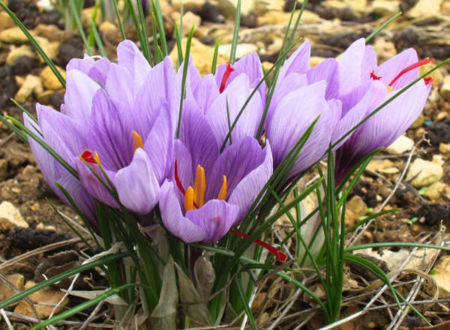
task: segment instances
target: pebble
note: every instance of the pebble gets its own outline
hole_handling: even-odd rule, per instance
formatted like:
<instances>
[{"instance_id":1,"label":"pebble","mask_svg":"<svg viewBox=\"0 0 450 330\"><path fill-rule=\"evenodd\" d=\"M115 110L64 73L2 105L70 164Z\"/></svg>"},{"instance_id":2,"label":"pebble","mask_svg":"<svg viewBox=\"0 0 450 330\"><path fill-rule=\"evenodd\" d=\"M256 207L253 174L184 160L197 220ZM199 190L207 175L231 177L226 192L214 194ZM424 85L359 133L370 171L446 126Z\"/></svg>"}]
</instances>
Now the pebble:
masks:
<instances>
[{"instance_id":1,"label":"pebble","mask_svg":"<svg viewBox=\"0 0 450 330\"><path fill-rule=\"evenodd\" d=\"M384 38L377 38L373 46L378 56L381 58L387 59L392 57L396 55L397 53L394 43L390 41L388 41Z\"/></svg>"},{"instance_id":2,"label":"pebble","mask_svg":"<svg viewBox=\"0 0 450 330\"><path fill-rule=\"evenodd\" d=\"M439 289L439 298L444 299L450 297L450 256L446 255L441 256L439 263L434 268L434 272L431 276L437 285ZM434 294L434 285L431 285L430 290L430 294Z\"/></svg>"},{"instance_id":3,"label":"pebble","mask_svg":"<svg viewBox=\"0 0 450 330\"><path fill-rule=\"evenodd\" d=\"M54 290L46 288L47 289L40 290L28 296L34 303L35 301L34 307L40 318L47 318L52 312L56 304L58 304L58 308L55 309L55 314L60 313L68 303L69 299L66 297L64 292ZM27 301L21 300L14 310L14 313L25 315L31 317L35 317L34 312ZM33 287L36 283L29 281L25 284L25 288Z\"/></svg>"},{"instance_id":4,"label":"pebble","mask_svg":"<svg viewBox=\"0 0 450 330\"><path fill-rule=\"evenodd\" d=\"M440 93L443 98L447 100L450 100L450 75L446 75L443 81L443 83L440 89Z\"/></svg>"},{"instance_id":5,"label":"pebble","mask_svg":"<svg viewBox=\"0 0 450 330\"><path fill-rule=\"evenodd\" d=\"M191 46L190 50L194 65L196 66L201 74L207 74L211 72L211 65L214 55L214 48L210 46L204 44L200 42L197 38L193 38L191 42ZM177 47L174 47L170 54L170 56L174 63L177 63L178 54ZM218 65L222 64L227 62L228 56L226 57L219 55L218 58ZM186 46L187 38L183 38L182 43L183 53Z\"/></svg>"},{"instance_id":6,"label":"pebble","mask_svg":"<svg viewBox=\"0 0 450 330\"><path fill-rule=\"evenodd\" d=\"M20 44L28 42L28 39L19 27L11 27L0 32L0 41L7 43L18 44Z\"/></svg>"},{"instance_id":7,"label":"pebble","mask_svg":"<svg viewBox=\"0 0 450 330\"><path fill-rule=\"evenodd\" d=\"M0 181L1 181L5 180L7 176L8 162L6 159L2 158L0 158Z\"/></svg>"},{"instance_id":8,"label":"pebble","mask_svg":"<svg viewBox=\"0 0 450 330\"><path fill-rule=\"evenodd\" d=\"M366 11L367 7L367 0L344 0L344 1L348 6L352 8L355 13L359 15L363 15Z\"/></svg>"},{"instance_id":9,"label":"pebble","mask_svg":"<svg viewBox=\"0 0 450 330\"><path fill-rule=\"evenodd\" d=\"M385 16L390 16L395 14L400 11L400 1L394 0L374 0L372 4L372 10L376 15Z\"/></svg>"},{"instance_id":10,"label":"pebble","mask_svg":"<svg viewBox=\"0 0 450 330\"><path fill-rule=\"evenodd\" d=\"M388 159L372 159L374 160L370 161L367 167L368 170L374 171L382 173L386 173L386 171L388 171L393 168L396 168L394 163Z\"/></svg>"},{"instance_id":11,"label":"pebble","mask_svg":"<svg viewBox=\"0 0 450 330\"><path fill-rule=\"evenodd\" d=\"M236 52L236 58L238 59L243 57L253 52L257 52L258 50L257 46L256 46L252 44L242 43L237 45ZM227 44L225 45L220 45L218 51L219 55L221 55L225 57L229 56L232 46L231 44Z\"/></svg>"},{"instance_id":12,"label":"pebble","mask_svg":"<svg viewBox=\"0 0 450 330\"><path fill-rule=\"evenodd\" d=\"M412 149L414 145L414 141L406 136L402 135L389 146L386 149L387 152L395 155L402 154Z\"/></svg>"},{"instance_id":13,"label":"pebble","mask_svg":"<svg viewBox=\"0 0 450 330\"><path fill-rule=\"evenodd\" d=\"M10 282L17 290L22 291L24 288L24 284L25 282L23 274L19 274L15 273L17 274L13 274L7 275L5 276L9 283ZM9 286L3 281L4 280L0 281L0 301L2 301L16 294L16 291L14 290Z\"/></svg>"},{"instance_id":14,"label":"pebble","mask_svg":"<svg viewBox=\"0 0 450 330\"><path fill-rule=\"evenodd\" d=\"M258 18L258 26L267 25L288 25L292 13L273 11L269 11L263 15ZM320 16L310 11L305 10L301 18L301 24L313 24L321 22ZM298 16L298 10L297 12L294 17Z\"/></svg>"},{"instance_id":15,"label":"pebble","mask_svg":"<svg viewBox=\"0 0 450 330\"><path fill-rule=\"evenodd\" d=\"M57 41L51 42L46 38L37 36L35 38L38 43L47 56L51 59L54 60L56 59L58 54L58 50L60 42ZM39 56L40 62L43 63L45 62L41 56Z\"/></svg>"},{"instance_id":16,"label":"pebble","mask_svg":"<svg viewBox=\"0 0 450 330\"><path fill-rule=\"evenodd\" d=\"M411 8L407 14L408 17L415 18L421 18L425 16L429 16L437 14L439 14L443 0L419 0L413 8Z\"/></svg>"},{"instance_id":17,"label":"pebble","mask_svg":"<svg viewBox=\"0 0 450 330\"><path fill-rule=\"evenodd\" d=\"M359 195L354 195L346 204L346 208L352 211L356 216L360 217L365 215L367 211L367 205L364 201Z\"/></svg>"},{"instance_id":18,"label":"pebble","mask_svg":"<svg viewBox=\"0 0 450 330\"><path fill-rule=\"evenodd\" d=\"M4 11L0 11L0 31L2 31L11 27L14 27L15 25L15 24L8 14Z\"/></svg>"},{"instance_id":19,"label":"pebble","mask_svg":"<svg viewBox=\"0 0 450 330\"><path fill-rule=\"evenodd\" d=\"M430 185L427 189L424 195L426 197L432 201L435 201L439 199L442 194L446 189L446 184L438 181Z\"/></svg>"},{"instance_id":20,"label":"pebble","mask_svg":"<svg viewBox=\"0 0 450 330\"><path fill-rule=\"evenodd\" d=\"M256 10L265 11L283 11L286 1L284 0L256 0L255 3L255 8Z\"/></svg>"},{"instance_id":21,"label":"pebble","mask_svg":"<svg viewBox=\"0 0 450 330\"><path fill-rule=\"evenodd\" d=\"M424 123L424 116L422 112L419 116L414 122L411 126L410 129L416 129L422 127L422 126Z\"/></svg>"},{"instance_id":22,"label":"pebble","mask_svg":"<svg viewBox=\"0 0 450 330\"><path fill-rule=\"evenodd\" d=\"M450 154L450 143L440 143L439 146L439 151L440 153L445 155Z\"/></svg>"},{"instance_id":23,"label":"pebble","mask_svg":"<svg viewBox=\"0 0 450 330\"><path fill-rule=\"evenodd\" d=\"M62 88L64 88L63 87L60 82L54 74L50 67L46 66L42 71L40 75L43 85L46 89L53 90L58 90ZM62 68L58 67L57 68L57 69L62 75L65 79L66 74L64 70Z\"/></svg>"},{"instance_id":24,"label":"pebble","mask_svg":"<svg viewBox=\"0 0 450 330\"><path fill-rule=\"evenodd\" d=\"M236 13L236 11L238 0L218 0L217 2L217 6L221 11L223 15L229 19L234 20ZM255 0L244 0L246 1L241 1L241 10L240 8L241 15L246 16L250 14L255 8Z\"/></svg>"},{"instance_id":25,"label":"pebble","mask_svg":"<svg viewBox=\"0 0 450 330\"><path fill-rule=\"evenodd\" d=\"M23 46L13 48L8 55L6 61L7 64L12 66L16 64L17 59L23 56L26 56L32 58L34 57L34 54L30 46L26 45L21 45Z\"/></svg>"},{"instance_id":26,"label":"pebble","mask_svg":"<svg viewBox=\"0 0 450 330\"><path fill-rule=\"evenodd\" d=\"M43 92L43 88L41 80L41 78L30 74L26 76L26 77L18 92L16 93L15 98L19 103L23 103L34 93L37 95Z\"/></svg>"},{"instance_id":27,"label":"pebble","mask_svg":"<svg viewBox=\"0 0 450 330\"><path fill-rule=\"evenodd\" d=\"M443 176L443 170L442 165L429 161L417 158L410 166L406 180L408 181L412 179L412 185L417 188L427 186L439 181Z\"/></svg>"},{"instance_id":28,"label":"pebble","mask_svg":"<svg viewBox=\"0 0 450 330\"><path fill-rule=\"evenodd\" d=\"M182 30L183 36L187 36L189 33L192 27L196 28L196 27L200 26L201 22L201 17L197 15L190 11L183 15L183 32Z\"/></svg>"},{"instance_id":29,"label":"pebble","mask_svg":"<svg viewBox=\"0 0 450 330\"><path fill-rule=\"evenodd\" d=\"M195 9L200 10L205 3L207 3L207 0L183 0L183 6L185 11L191 10ZM180 7L181 0L172 0L172 6L175 11L179 11Z\"/></svg>"},{"instance_id":30,"label":"pebble","mask_svg":"<svg viewBox=\"0 0 450 330\"><path fill-rule=\"evenodd\" d=\"M20 213L19 209L17 208L11 203L7 201L3 201L0 205L0 231L8 231L16 227L28 228L29 226Z\"/></svg>"}]
</instances>

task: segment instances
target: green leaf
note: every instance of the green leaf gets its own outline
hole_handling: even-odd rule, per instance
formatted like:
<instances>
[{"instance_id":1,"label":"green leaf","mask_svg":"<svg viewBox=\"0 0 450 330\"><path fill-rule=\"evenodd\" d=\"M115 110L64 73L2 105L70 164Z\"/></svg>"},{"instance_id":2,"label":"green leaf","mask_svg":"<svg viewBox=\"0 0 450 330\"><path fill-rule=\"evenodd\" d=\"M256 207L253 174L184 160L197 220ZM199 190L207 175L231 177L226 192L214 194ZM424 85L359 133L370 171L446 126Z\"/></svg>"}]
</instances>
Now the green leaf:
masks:
<instances>
[{"instance_id":1,"label":"green leaf","mask_svg":"<svg viewBox=\"0 0 450 330\"><path fill-rule=\"evenodd\" d=\"M233 35L232 44L230 52L230 63L233 64L235 63L237 46L239 35L240 22L241 10L241 0L237 0L236 10L236 14L235 18Z\"/></svg>"}]
</instances>

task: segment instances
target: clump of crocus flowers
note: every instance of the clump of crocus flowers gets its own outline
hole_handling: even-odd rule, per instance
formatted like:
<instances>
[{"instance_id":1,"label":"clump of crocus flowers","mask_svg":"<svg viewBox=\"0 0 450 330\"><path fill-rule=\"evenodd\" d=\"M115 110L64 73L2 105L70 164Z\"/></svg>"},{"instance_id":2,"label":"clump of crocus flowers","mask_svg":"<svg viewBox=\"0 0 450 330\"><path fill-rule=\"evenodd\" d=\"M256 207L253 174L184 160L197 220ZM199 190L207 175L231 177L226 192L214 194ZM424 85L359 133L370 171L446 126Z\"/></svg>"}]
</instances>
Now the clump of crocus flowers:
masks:
<instances>
[{"instance_id":1,"label":"clump of crocus flowers","mask_svg":"<svg viewBox=\"0 0 450 330\"><path fill-rule=\"evenodd\" d=\"M257 85L264 77L259 58L254 52L234 63L220 65L215 74L202 76L189 60L184 97L181 103L182 69L178 73L168 57L152 68L132 41L123 41L118 48L118 64L103 58L96 60L89 58L72 60L67 67L67 85L64 103L59 111L37 104L38 125L25 115L26 126L37 134L71 166L77 171L78 179L37 143L30 139L31 146L47 182L62 199L67 200L55 182L66 190L95 227L94 199L114 208L124 208L151 222L157 213L167 231L185 242L215 243L230 232L246 238L246 234L232 229L241 223L275 170L313 122L317 121L311 134L286 177L286 185L324 157L332 144L336 155L336 182L340 182L363 157L378 148L388 146L413 123L423 109L430 90L431 80L421 80L384 107L350 134L351 129L392 96L419 76L418 67L431 61L419 60L414 49L408 49L378 66L374 49L361 39L353 43L338 60L328 59L310 69L310 44L306 41L289 57L279 72L277 83L266 116L267 92L264 83Z\"/></svg>"}]
</instances>

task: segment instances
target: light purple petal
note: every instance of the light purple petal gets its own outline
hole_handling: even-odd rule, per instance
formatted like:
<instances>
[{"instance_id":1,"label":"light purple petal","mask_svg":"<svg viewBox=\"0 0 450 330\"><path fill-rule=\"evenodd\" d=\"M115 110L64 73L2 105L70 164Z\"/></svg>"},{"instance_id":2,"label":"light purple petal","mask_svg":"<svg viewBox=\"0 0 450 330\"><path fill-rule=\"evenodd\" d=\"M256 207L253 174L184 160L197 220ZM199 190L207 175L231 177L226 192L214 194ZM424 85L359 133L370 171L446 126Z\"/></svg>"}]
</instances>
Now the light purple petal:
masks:
<instances>
[{"instance_id":1,"label":"light purple petal","mask_svg":"<svg viewBox=\"0 0 450 330\"><path fill-rule=\"evenodd\" d=\"M145 214L151 211L159 200L160 186L149 159L143 149L138 148L135 153L132 161L129 166L125 167L118 171L115 177L115 184L120 202L128 209L139 214Z\"/></svg>"},{"instance_id":2,"label":"light purple petal","mask_svg":"<svg viewBox=\"0 0 450 330\"><path fill-rule=\"evenodd\" d=\"M338 64L336 60L330 58L323 61L311 69L307 73L308 83L312 84L313 83L323 80L327 82L326 96L325 96L327 100L338 97L339 89L339 84L337 72Z\"/></svg>"},{"instance_id":3,"label":"light purple petal","mask_svg":"<svg viewBox=\"0 0 450 330\"><path fill-rule=\"evenodd\" d=\"M236 221L242 221L252 205L255 201L258 195L273 173L273 163L272 154L268 140L264 151L265 155L263 162L241 179L232 192L228 200L229 204L239 205L239 214ZM260 148L259 145L256 147ZM232 225L238 224L236 223Z\"/></svg>"},{"instance_id":4,"label":"light purple petal","mask_svg":"<svg viewBox=\"0 0 450 330\"><path fill-rule=\"evenodd\" d=\"M379 66L375 71L376 75L381 76L381 81L388 85L402 70L418 61L417 53L414 49L410 48L405 50L393 57L388 60ZM417 68L401 76L393 86L395 90L401 89L419 77L419 69Z\"/></svg>"},{"instance_id":5,"label":"light purple petal","mask_svg":"<svg viewBox=\"0 0 450 330\"><path fill-rule=\"evenodd\" d=\"M105 87L108 94L110 98L119 104L124 104L130 108L134 105L133 96L138 91L134 89L133 78L130 72L126 68L113 63L110 68L106 81Z\"/></svg>"},{"instance_id":6,"label":"light purple petal","mask_svg":"<svg viewBox=\"0 0 450 330\"><path fill-rule=\"evenodd\" d=\"M200 80L195 89L193 93L193 96L199 107L202 111L205 114L212 105L214 101L219 95L219 91L216 84L215 79L213 75L210 74L205 76Z\"/></svg>"},{"instance_id":7,"label":"light purple petal","mask_svg":"<svg viewBox=\"0 0 450 330\"><path fill-rule=\"evenodd\" d=\"M252 90L249 85L249 81L246 75L242 74L233 80L227 88L215 101L207 112L206 117L216 138L217 144L220 147L229 131L229 128L237 117L241 109L250 95ZM232 140L238 140L244 136L255 136L263 113L263 108L261 98L254 96L247 105L232 132ZM228 107L229 119L227 112Z\"/></svg>"},{"instance_id":8,"label":"light purple petal","mask_svg":"<svg viewBox=\"0 0 450 330\"><path fill-rule=\"evenodd\" d=\"M81 123L85 122L91 113L92 103L93 97L100 88L100 85L98 84L81 71L75 70L71 70L67 72L66 85L66 93L64 98L65 102L63 112L75 120Z\"/></svg>"},{"instance_id":9,"label":"light purple petal","mask_svg":"<svg viewBox=\"0 0 450 330\"><path fill-rule=\"evenodd\" d=\"M119 44L117 49L118 61L119 65L124 67L128 69L134 79L134 86L137 87L141 86L145 81L151 69L149 63L144 57L141 52L133 42L129 40L124 40Z\"/></svg>"},{"instance_id":10,"label":"light purple petal","mask_svg":"<svg viewBox=\"0 0 450 330\"><path fill-rule=\"evenodd\" d=\"M281 79L288 75L292 73L298 73L302 74L306 73L309 69L309 61L310 59L311 47L310 43L307 39L287 60L284 64L281 70L280 69L279 79Z\"/></svg>"},{"instance_id":11,"label":"light purple petal","mask_svg":"<svg viewBox=\"0 0 450 330\"><path fill-rule=\"evenodd\" d=\"M216 242L222 238L236 222L239 211L239 207L228 203L222 200L210 200L198 210L191 210L186 213L186 216L190 221L203 229L205 236L202 240L209 242Z\"/></svg>"},{"instance_id":12,"label":"light purple petal","mask_svg":"<svg viewBox=\"0 0 450 330\"><path fill-rule=\"evenodd\" d=\"M183 215L179 200L177 199L174 184L169 181L165 181L161 188L161 196L159 205L160 207L162 221L167 230L177 237L188 243L197 242L205 240L206 234L202 227L194 223Z\"/></svg>"}]
</instances>

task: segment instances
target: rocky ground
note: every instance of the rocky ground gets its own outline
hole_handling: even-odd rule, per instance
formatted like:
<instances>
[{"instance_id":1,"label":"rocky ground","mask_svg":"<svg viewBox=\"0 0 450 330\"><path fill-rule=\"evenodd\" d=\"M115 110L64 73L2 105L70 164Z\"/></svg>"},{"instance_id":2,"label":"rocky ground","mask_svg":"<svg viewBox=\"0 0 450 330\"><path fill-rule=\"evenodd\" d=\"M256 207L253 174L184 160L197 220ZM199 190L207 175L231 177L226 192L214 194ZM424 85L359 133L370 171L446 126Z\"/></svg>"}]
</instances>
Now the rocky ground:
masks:
<instances>
[{"instance_id":1,"label":"rocky ground","mask_svg":"<svg viewBox=\"0 0 450 330\"><path fill-rule=\"evenodd\" d=\"M381 207L399 207L403 211L381 217L363 233L360 240L366 242L403 241L422 241L448 245L448 229L450 217L449 157L450 153L450 66L433 72L433 88L424 112L408 131L383 153L376 156L355 189L347 206L347 221L350 226L361 217ZM54 205L63 213L76 218L72 211L58 200L45 183L28 146L0 123L0 261L0 273L20 290L41 279L45 269L57 272L56 266L69 267L79 263L82 257L74 251L74 241L67 227L50 205ZM324 57L337 56L354 40L368 35L388 18L401 10L405 14L375 37L371 42L382 61L409 47L415 48L421 57L433 57L438 61L450 57L450 0L311 0L307 6L297 36L312 40L311 66L321 62ZM12 96L33 113L36 101L59 109L63 100L64 90L59 82L5 12L0 11L0 110L19 119L22 113L9 101ZM209 73L213 56L215 40L220 37L219 62L226 62L230 51L236 0L184 0L183 33L185 37L193 24L196 28L191 50L195 63L202 73ZM241 57L253 51L258 52L266 69L277 59L294 0L244 0L243 4L240 37L236 56ZM63 30L64 26L59 14L42 8L43 1L10 0L10 7L30 30L49 57L57 64L64 76L64 68L71 58L84 56L83 44L76 32ZM418 250L412 258L416 262L403 267L431 271L431 285L423 285L418 292L418 300L430 299L439 287L438 298L450 298L450 256ZM394 316L384 309L367 314L346 324L345 329L385 328ZM402 250L380 252L366 251L365 255L385 263L386 271L396 271L411 251ZM174 23L179 21L179 0L163 0L162 5L170 47L174 48ZM260 325L273 318L277 297L264 294L259 296L253 307ZM309 302L301 298L290 313L296 316L281 324L280 328L289 329L306 319L305 328L317 328L321 321L316 317L308 318L300 313ZM108 54L113 58L121 35L116 25L99 22L99 29ZM448 303L418 306L434 323L441 323L450 320ZM346 295L350 297L363 287L358 270L350 270ZM30 298L36 301L57 302L62 296L56 287ZM368 300L364 297L343 307L344 316L360 311ZM10 311L33 318L37 315L24 303L20 303ZM417 317L409 314L400 327L413 328L422 325ZM92 1L87 1L83 12L83 21L87 27L92 9ZM0 301L14 292L0 280ZM53 308L39 304L36 313L42 318L47 317ZM402 294L408 294L413 284L402 286ZM127 27L127 36L135 38L133 27ZM406 280L415 283L417 275L407 275ZM78 300L63 300L61 308ZM91 279L87 286L94 287L98 284ZM176 49L172 49L171 56L176 60Z\"/></svg>"}]
</instances>

